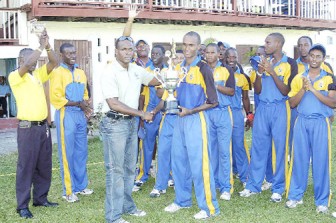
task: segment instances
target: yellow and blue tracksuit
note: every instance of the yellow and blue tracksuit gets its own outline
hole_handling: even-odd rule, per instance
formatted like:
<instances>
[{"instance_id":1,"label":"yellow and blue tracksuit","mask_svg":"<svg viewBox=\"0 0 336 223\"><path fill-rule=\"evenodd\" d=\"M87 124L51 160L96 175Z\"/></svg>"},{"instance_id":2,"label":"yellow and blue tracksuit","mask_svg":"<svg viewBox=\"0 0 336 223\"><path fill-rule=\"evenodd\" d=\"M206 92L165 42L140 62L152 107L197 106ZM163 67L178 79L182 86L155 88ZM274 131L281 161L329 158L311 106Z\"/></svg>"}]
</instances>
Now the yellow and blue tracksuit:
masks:
<instances>
[{"instance_id":1,"label":"yellow and blue tracksuit","mask_svg":"<svg viewBox=\"0 0 336 223\"><path fill-rule=\"evenodd\" d=\"M231 105L233 121L232 141L232 145L233 161L236 165L240 180L244 183L247 179L247 174L249 163L250 156L248 147L245 142L244 134L245 130L245 126L242 104L242 91L249 91L249 84L244 74L242 74L238 66L234 74L235 80L235 93L233 97L231 97Z\"/></svg>"},{"instance_id":2,"label":"yellow and blue tracksuit","mask_svg":"<svg viewBox=\"0 0 336 223\"><path fill-rule=\"evenodd\" d=\"M209 118L209 124L208 122L210 137L210 145L211 150L210 157L212 168L213 169L216 188L219 188L220 193L233 191L232 163L232 148L231 144L232 130L232 115L230 107L231 101L231 96L223 94L217 90L218 101L218 105L214 108L208 109L206 112ZM213 72L214 80L216 85L228 87L234 89L235 85L234 78L234 74L232 69L228 68L220 62L218 62Z\"/></svg>"},{"instance_id":3,"label":"yellow and blue tracksuit","mask_svg":"<svg viewBox=\"0 0 336 223\"><path fill-rule=\"evenodd\" d=\"M72 71L67 65L62 63L58 68L54 70L51 79L50 100L54 107L57 109L55 113L55 122L57 130L58 149L60 164L60 169L63 186L63 194L67 195L84 190L88 184L88 180L86 166L88 154L87 133L87 121L84 113L79 107L73 106L64 106L68 101L77 102L89 99L86 85L87 81L86 76L83 70L77 68L77 64Z\"/></svg>"},{"instance_id":4,"label":"yellow and blue tracksuit","mask_svg":"<svg viewBox=\"0 0 336 223\"><path fill-rule=\"evenodd\" d=\"M272 159L274 168L272 192L282 194L285 189L285 175L287 172L287 151L290 116L290 109L287 100L287 96L283 95L277 87L273 79L269 74L264 72L261 77L262 85L261 93L259 95L260 102L255 114L252 132L252 140L251 157L248 178L246 188L247 189L253 192L260 192L263 180L264 180L269 153L273 153ZM288 79L295 74L291 74L291 66L288 62L287 56L283 55L280 61L273 65L273 69L277 75L278 78L284 82L284 84L288 84Z\"/></svg>"},{"instance_id":5,"label":"yellow and blue tracksuit","mask_svg":"<svg viewBox=\"0 0 336 223\"><path fill-rule=\"evenodd\" d=\"M194 185L196 198L199 208L207 212L208 215L214 215L220 212L217 201L214 178L209 155L210 150L209 132L207 124L208 120L207 114L203 111L197 113L177 118L174 129L172 147L172 152L171 156L172 162L172 169L175 185L175 203L180 206L189 208L192 204L192 185ZM206 103L211 104L217 103L218 101L211 68L198 56L187 68L187 75L176 89L179 105L188 109L193 109ZM183 63L176 66L176 70L181 71L181 66L185 66L185 61L181 62Z\"/></svg>"},{"instance_id":6,"label":"yellow and blue tracksuit","mask_svg":"<svg viewBox=\"0 0 336 223\"><path fill-rule=\"evenodd\" d=\"M301 200L307 187L310 159L312 160L312 172L314 184L314 194L316 206L329 206L331 198L331 131L329 118L333 111L330 107L323 103L310 91L306 91L297 107L298 112L298 116L294 126L293 145L290 167L289 174L288 190L287 191L289 200ZM330 90L336 90L336 86L332 75L321 69L320 75L314 80L311 80L313 87L326 97ZM302 87L302 76L309 78L309 69L303 73L294 78L291 85L291 91L288 97L293 97L299 92Z\"/></svg>"},{"instance_id":7,"label":"yellow and blue tracksuit","mask_svg":"<svg viewBox=\"0 0 336 223\"><path fill-rule=\"evenodd\" d=\"M176 118L177 120L177 115L175 114L164 114L162 118L162 119L160 127L158 143L157 160L157 168L156 179L154 188L158 190L165 190L167 187L168 180L171 179L171 156L172 144L173 134Z\"/></svg>"},{"instance_id":8,"label":"yellow and blue tracksuit","mask_svg":"<svg viewBox=\"0 0 336 223\"><path fill-rule=\"evenodd\" d=\"M175 122L177 118L177 114L163 114L162 119L160 125L158 142L157 159L157 166L156 179L154 188L158 190L163 190L167 189L168 179L172 179L171 172L171 157L172 141ZM161 100L166 100L168 96L167 90L165 90Z\"/></svg>"},{"instance_id":9,"label":"yellow and blue tracksuit","mask_svg":"<svg viewBox=\"0 0 336 223\"><path fill-rule=\"evenodd\" d=\"M306 71L307 69L308 71L309 65L309 64L302 61L300 57L296 60L298 67L298 73L302 73ZM330 64L326 62L323 62L321 65L321 69L325 71L330 74L333 74L333 72L332 68Z\"/></svg>"},{"instance_id":10,"label":"yellow and blue tracksuit","mask_svg":"<svg viewBox=\"0 0 336 223\"><path fill-rule=\"evenodd\" d=\"M144 182L148 181L149 171L151 166L154 147L156 142L156 138L158 135L160 124L163 115L159 112L154 116L153 122L144 122L144 128L146 133L144 139L140 140L139 148L140 150L140 160L139 173L136 179ZM145 99L144 102L144 111L147 112L154 110L161 100L156 94L156 88L153 86L144 86L141 95L143 95ZM145 69L150 72L154 72L155 68L154 65L151 65Z\"/></svg>"},{"instance_id":11,"label":"yellow and blue tracksuit","mask_svg":"<svg viewBox=\"0 0 336 223\"><path fill-rule=\"evenodd\" d=\"M251 84L253 85L256 79L257 71L253 69L250 74L250 76ZM259 104L259 95L254 92L254 109L256 110Z\"/></svg>"}]
</instances>

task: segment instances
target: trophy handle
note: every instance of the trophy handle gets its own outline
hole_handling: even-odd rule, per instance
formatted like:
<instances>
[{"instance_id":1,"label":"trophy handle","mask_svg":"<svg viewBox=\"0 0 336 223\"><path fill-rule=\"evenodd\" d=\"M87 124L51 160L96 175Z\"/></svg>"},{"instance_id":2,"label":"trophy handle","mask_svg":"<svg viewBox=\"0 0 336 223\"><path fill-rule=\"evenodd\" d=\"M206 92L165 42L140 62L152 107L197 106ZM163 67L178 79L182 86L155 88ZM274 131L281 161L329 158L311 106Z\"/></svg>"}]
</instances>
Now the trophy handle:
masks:
<instances>
[{"instance_id":1,"label":"trophy handle","mask_svg":"<svg viewBox=\"0 0 336 223\"><path fill-rule=\"evenodd\" d=\"M185 67L181 67L181 70L183 74L184 74L182 78L179 78L178 82L177 83L178 88L180 84L183 80L184 80L188 73L187 68Z\"/></svg>"},{"instance_id":2,"label":"trophy handle","mask_svg":"<svg viewBox=\"0 0 336 223\"><path fill-rule=\"evenodd\" d=\"M164 88L165 86L165 84L161 75L160 70L159 68L155 68L154 71L154 77L161 83Z\"/></svg>"}]
</instances>

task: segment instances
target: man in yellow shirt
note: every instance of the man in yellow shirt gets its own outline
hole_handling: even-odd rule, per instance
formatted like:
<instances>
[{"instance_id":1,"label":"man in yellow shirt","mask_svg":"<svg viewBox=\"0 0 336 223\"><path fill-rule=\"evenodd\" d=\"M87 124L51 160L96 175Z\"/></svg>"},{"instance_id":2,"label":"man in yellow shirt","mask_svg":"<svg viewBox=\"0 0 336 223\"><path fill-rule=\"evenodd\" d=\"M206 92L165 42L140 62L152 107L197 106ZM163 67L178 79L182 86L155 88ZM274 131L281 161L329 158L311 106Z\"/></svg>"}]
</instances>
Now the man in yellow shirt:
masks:
<instances>
[{"instance_id":1,"label":"man in yellow shirt","mask_svg":"<svg viewBox=\"0 0 336 223\"><path fill-rule=\"evenodd\" d=\"M40 46L35 50L28 48L22 49L19 54L19 68L9 74L9 82L17 103L19 124L17 132L18 146L18 158L16 176L16 185L17 211L22 218L32 218L33 216L28 207L31 196L31 189L33 184L33 205L38 206L53 207L59 204L47 201L47 197L51 182L52 156L52 147L50 131L46 120L48 113L46 100L43 85L49 78L50 73L58 63L54 52L51 48L49 42L49 38L45 30L39 38ZM45 48L47 51L49 62L36 70L37 61Z\"/></svg>"},{"instance_id":2,"label":"man in yellow shirt","mask_svg":"<svg viewBox=\"0 0 336 223\"><path fill-rule=\"evenodd\" d=\"M57 129L59 158L60 162L60 169L63 186L63 197L69 202L75 202L79 200L76 194L88 195L92 194L93 190L87 188L88 180L86 166L88 155L87 130L87 122L86 117L90 116L91 110L88 102L87 79L83 70L79 69L76 63L76 49L71 43L63 43L60 48L62 62L58 68L54 70L51 80L50 97L50 101L56 109L55 116L55 121Z\"/></svg>"}]
</instances>

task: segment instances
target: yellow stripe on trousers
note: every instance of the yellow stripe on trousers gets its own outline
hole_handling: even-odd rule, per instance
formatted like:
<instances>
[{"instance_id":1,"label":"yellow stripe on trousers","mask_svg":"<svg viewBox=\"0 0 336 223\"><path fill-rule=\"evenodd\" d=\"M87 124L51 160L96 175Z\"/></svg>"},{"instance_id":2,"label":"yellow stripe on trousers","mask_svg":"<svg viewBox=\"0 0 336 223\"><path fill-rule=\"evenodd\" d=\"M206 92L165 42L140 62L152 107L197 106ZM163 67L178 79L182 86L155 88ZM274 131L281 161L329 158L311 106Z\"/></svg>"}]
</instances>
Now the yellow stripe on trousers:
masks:
<instances>
[{"instance_id":1,"label":"yellow stripe on trousers","mask_svg":"<svg viewBox=\"0 0 336 223\"><path fill-rule=\"evenodd\" d=\"M60 136L61 142L62 161L63 165L63 175L64 183L66 191L66 195L68 195L72 194L72 186L70 172L67 158L65 142L64 123L65 109L64 107L60 109L60 132L61 138Z\"/></svg>"},{"instance_id":2,"label":"yellow stripe on trousers","mask_svg":"<svg viewBox=\"0 0 336 223\"><path fill-rule=\"evenodd\" d=\"M291 182L293 166L294 154L294 137L293 135L292 147L290 159L290 166L288 172L286 183L286 198L288 198L289 191L290 187L290 182ZM297 120L296 118L294 125L293 126L293 130L295 125L296 125Z\"/></svg>"},{"instance_id":3,"label":"yellow stripe on trousers","mask_svg":"<svg viewBox=\"0 0 336 223\"><path fill-rule=\"evenodd\" d=\"M144 153L143 146L143 142L142 138L139 142L139 154L140 152L139 161L140 164L139 169L139 173L137 177L136 176L136 180L140 180L144 174Z\"/></svg>"},{"instance_id":4,"label":"yellow stripe on trousers","mask_svg":"<svg viewBox=\"0 0 336 223\"><path fill-rule=\"evenodd\" d=\"M331 158L332 156L331 152L332 154L331 145L331 128L329 120L329 118L326 118L326 120L328 131L328 154L329 158L328 156L329 168L329 184L330 192L328 200L328 207L330 206L331 198L332 198L331 185L331 178L332 166L332 162Z\"/></svg>"},{"instance_id":5,"label":"yellow stripe on trousers","mask_svg":"<svg viewBox=\"0 0 336 223\"><path fill-rule=\"evenodd\" d=\"M231 136L229 148L230 152L230 167L231 165L230 172L230 186L231 184L230 194L233 194L234 190L234 181L232 167L232 160L233 162L232 155L232 134ZM230 120L232 128L233 128L233 120L232 111L230 107L231 106L228 106L228 110L230 118Z\"/></svg>"},{"instance_id":6,"label":"yellow stripe on trousers","mask_svg":"<svg viewBox=\"0 0 336 223\"><path fill-rule=\"evenodd\" d=\"M286 102L287 120L287 124L286 139L285 156L284 163L285 161L285 185L287 185L289 180L288 177L288 163L289 147L288 149L289 139L290 128L291 118L291 111L290 106L288 100ZM294 127L293 128L294 130Z\"/></svg>"},{"instance_id":7,"label":"yellow stripe on trousers","mask_svg":"<svg viewBox=\"0 0 336 223\"><path fill-rule=\"evenodd\" d=\"M212 202L212 195L210 185L210 166L208 152L208 145L207 132L207 128L205 118L203 112L199 112L200 119L201 123L202 136L203 142L202 154L203 158L202 169L204 188L205 196L207 205L209 209L210 215L211 215L215 214L215 210L214 206Z\"/></svg>"}]
</instances>

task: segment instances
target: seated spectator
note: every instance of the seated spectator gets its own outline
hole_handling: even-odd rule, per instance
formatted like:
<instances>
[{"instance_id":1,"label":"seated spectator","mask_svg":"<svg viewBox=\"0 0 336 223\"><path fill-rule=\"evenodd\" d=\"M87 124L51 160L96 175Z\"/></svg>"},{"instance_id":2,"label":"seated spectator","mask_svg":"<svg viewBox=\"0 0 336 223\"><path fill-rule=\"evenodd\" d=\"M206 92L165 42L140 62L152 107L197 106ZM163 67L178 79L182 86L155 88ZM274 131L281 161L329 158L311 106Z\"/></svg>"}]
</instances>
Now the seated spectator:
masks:
<instances>
[{"instance_id":1,"label":"seated spectator","mask_svg":"<svg viewBox=\"0 0 336 223\"><path fill-rule=\"evenodd\" d=\"M0 104L2 107L3 112L1 116L0 114L0 118L6 118L7 116L7 102L6 97L9 97L10 95L10 90L9 86L5 83L5 78L4 76L0 76Z\"/></svg>"}]
</instances>

